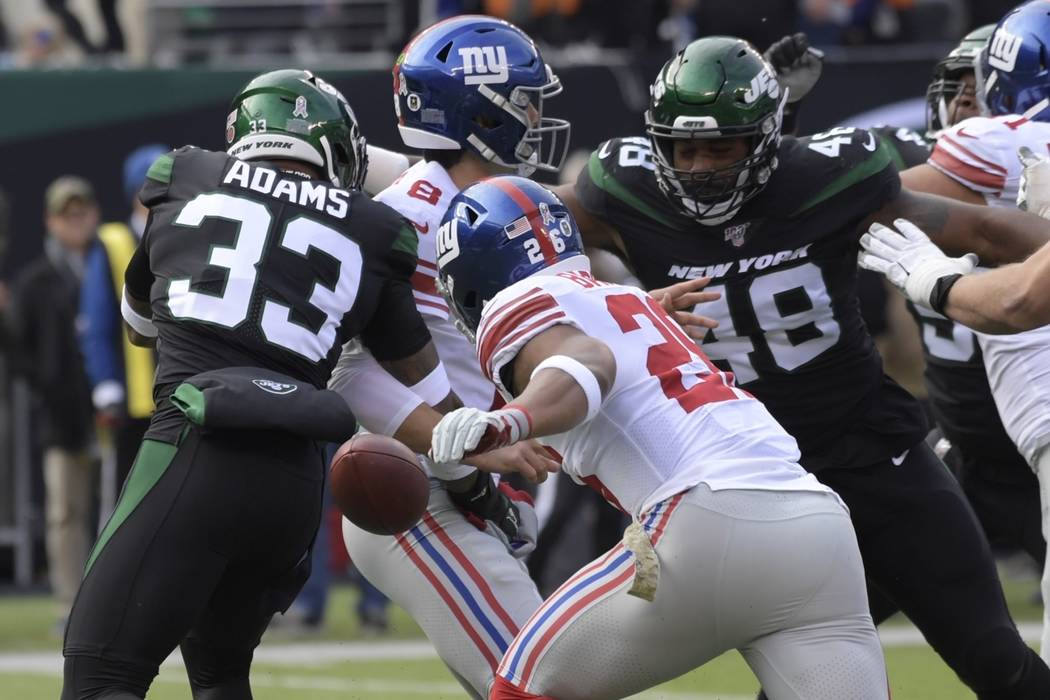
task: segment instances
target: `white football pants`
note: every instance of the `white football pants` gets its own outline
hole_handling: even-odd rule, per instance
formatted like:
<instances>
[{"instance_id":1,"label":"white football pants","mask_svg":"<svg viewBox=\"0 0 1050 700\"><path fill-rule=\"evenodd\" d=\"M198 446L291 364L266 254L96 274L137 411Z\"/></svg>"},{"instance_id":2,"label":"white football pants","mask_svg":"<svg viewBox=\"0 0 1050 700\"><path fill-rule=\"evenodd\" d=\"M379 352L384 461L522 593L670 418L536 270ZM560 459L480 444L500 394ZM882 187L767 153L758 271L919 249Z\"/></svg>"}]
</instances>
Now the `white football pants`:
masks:
<instances>
[{"instance_id":1,"label":"white football pants","mask_svg":"<svg viewBox=\"0 0 1050 700\"><path fill-rule=\"evenodd\" d=\"M486 698L499 661L520 628L542 601L524 565L510 554L503 542L471 525L453 505L441 483L432 479L429 506L422 520L408 531L394 537L370 534L343 518L343 537L353 563L370 582L411 615L432 642L443 661L473 698Z\"/></svg>"},{"instance_id":2,"label":"white football pants","mask_svg":"<svg viewBox=\"0 0 1050 700\"><path fill-rule=\"evenodd\" d=\"M539 608L513 642L501 662L493 698L549 697L559 700L597 700L627 697L690 671L727 650L738 648L772 700L886 700L889 692L880 641L869 615L861 556L847 511L832 494L746 490L713 491L702 485L659 503L641 519L659 559L658 585L653 603L627 594L635 574L635 556L621 543L574 575Z\"/></svg>"}]
</instances>

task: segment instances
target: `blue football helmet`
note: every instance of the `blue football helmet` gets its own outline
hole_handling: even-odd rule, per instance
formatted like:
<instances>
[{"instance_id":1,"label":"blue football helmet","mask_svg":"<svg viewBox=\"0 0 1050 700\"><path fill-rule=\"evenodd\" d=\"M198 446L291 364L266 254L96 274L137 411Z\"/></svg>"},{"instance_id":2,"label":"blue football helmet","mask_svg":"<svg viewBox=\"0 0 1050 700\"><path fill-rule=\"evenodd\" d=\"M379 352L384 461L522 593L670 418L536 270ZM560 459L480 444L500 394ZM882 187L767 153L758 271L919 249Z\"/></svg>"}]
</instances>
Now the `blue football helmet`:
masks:
<instances>
[{"instance_id":1,"label":"blue football helmet","mask_svg":"<svg viewBox=\"0 0 1050 700\"><path fill-rule=\"evenodd\" d=\"M991 116L1018 114L1035 121L1050 121L1050 16L1050 0L1033 0L1012 10L1000 20L987 44L981 51L975 66L979 98L983 109Z\"/></svg>"},{"instance_id":2,"label":"blue football helmet","mask_svg":"<svg viewBox=\"0 0 1050 700\"><path fill-rule=\"evenodd\" d=\"M458 326L473 340L485 304L504 288L558 262L583 254L583 244L577 225L568 209L556 195L541 185L521 177L503 176L485 179L465 189L453 199L443 219L437 239L438 286L448 302Z\"/></svg>"},{"instance_id":3,"label":"blue football helmet","mask_svg":"<svg viewBox=\"0 0 1050 700\"><path fill-rule=\"evenodd\" d=\"M394 102L400 134L406 146L419 149L470 149L486 160L526 176L537 170L558 171L568 150L570 124L566 120L543 117L544 99L560 94L562 86L529 37L514 25L491 17L466 15L439 22L410 40L393 67Z\"/></svg>"}]
</instances>

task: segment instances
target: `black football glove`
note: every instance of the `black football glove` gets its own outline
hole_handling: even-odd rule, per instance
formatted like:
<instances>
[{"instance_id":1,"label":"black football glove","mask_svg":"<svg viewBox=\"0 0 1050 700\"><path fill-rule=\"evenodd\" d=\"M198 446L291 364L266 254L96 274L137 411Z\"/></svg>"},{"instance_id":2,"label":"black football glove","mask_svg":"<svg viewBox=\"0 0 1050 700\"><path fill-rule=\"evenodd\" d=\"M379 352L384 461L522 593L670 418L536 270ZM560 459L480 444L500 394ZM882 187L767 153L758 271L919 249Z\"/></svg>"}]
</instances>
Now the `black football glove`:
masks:
<instances>
[{"instance_id":1,"label":"black football glove","mask_svg":"<svg viewBox=\"0 0 1050 700\"><path fill-rule=\"evenodd\" d=\"M799 32L782 38L771 45L763 54L776 70L780 84L790 90L788 98L789 103L797 102L807 95L819 78L822 71L824 53L809 45L808 39L804 33Z\"/></svg>"},{"instance_id":2,"label":"black football glove","mask_svg":"<svg viewBox=\"0 0 1050 700\"><path fill-rule=\"evenodd\" d=\"M448 492L453 503L476 528L486 531L502 540L514 556L521 557L534 550L537 536L538 523L531 499L526 492L515 490L503 482L497 486L491 474L479 470L472 485L466 491Z\"/></svg>"}]
</instances>

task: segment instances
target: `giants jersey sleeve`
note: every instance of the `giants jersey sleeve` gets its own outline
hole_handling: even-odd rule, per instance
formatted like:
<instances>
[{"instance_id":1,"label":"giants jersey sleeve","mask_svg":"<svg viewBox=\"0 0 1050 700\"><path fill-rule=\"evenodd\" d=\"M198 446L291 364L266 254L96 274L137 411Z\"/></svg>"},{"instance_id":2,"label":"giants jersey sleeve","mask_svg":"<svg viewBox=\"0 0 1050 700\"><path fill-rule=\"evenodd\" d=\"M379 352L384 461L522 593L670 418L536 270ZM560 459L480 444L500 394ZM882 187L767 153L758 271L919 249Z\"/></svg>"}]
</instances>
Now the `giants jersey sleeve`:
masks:
<instances>
[{"instance_id":1,"label":"giants jersey sleeve","mask_svg":"<svg viewBox=\"0 0 1050 700\"><path fill-rule=\"evenodd\" d=\"M797 465L797 446L760 404L733 384L732 376L715 368L653 298L638 289L596 281L587 271L564 269L558 273L533 276L507 288L486 305L479 328L478 353L484 370L509 397L507 370L526 342L555 325L567 324L608 345L616 360L616 378L596 416L567 432L543 440L564 456L564 469L578 482L590 485L623 510L636 516L658 501L704 481L713 489L736 488L826 490Z\"/></svg>"},{"instance_id":2,"label":"giants jersey sleeve","mask_svg":"<svg viewBox=\"0 0 1050 700\"><path fill-rule=\"evenodd\" d=\"M410 222L418 238L418 258L411 279L413 295L420 314L435 316L441 319L449 319L449 310L446 302L436 288L437 273L435 236L449 204L459 191L441 165L437 163L422 161L417 163L404 173L389 187L377 195L375 199L393 208Z\"/></svg>"},{"instance_id":3,"label":"giants jersey sleeve","mask_svg":"<svg viewBox=\"0 0 1050 700\"><path fill-rule=\"evenodd\" d=\"M496 396L496 388L481 374L471 342L453 325L446 301L437 290L436 235L449 204L459 191L441 165L425 161L417 163L388 188L379 194L375 199L393 208L410 222L418 242L418 258L411 273L411 291L416 307L425 320L453 390L466 406L487 409L491 407Z\"/></svg>"},{"instance_id":4,"label":"giants jersey sleeve","mask_svg":"<svg viewBox=\"0 0 1050 700\"><path fill-rule=\"evenodd\" d=\"M1029 121L1019 116L1012 115L992 118L976 117L963 121L943 133L938 140L928 162L933 167L964 186L983 195L990 206L1015 206L1020 178L1023 168L1017 155L1018 148L1024 144L1037 153L1045 153L1050 146L1050 124Z\"/></svg>"}]
</instances>

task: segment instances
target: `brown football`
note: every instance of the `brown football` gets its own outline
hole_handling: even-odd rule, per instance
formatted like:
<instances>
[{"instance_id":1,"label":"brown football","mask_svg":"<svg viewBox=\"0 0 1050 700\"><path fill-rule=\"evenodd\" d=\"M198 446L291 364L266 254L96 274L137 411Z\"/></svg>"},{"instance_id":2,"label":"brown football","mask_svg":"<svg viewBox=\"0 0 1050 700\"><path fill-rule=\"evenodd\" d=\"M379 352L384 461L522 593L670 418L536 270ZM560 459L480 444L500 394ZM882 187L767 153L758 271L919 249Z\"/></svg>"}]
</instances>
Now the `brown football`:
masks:
<instances>
[{"instance_id":1,"label":"brown football","mask_svg":"<svg viewBox=\"0 0 1050 700\"><path fill-rule=\"evenodd\" d=\"M375 434L359 434L347 441L337 450L330 467L330 483L333 500L348 519L359 527L374 534L391 535L406 531L420 520L428 503L430 486L428 478L415 455L407 446L392 438Z\"/></svg>"}]
</instances>

